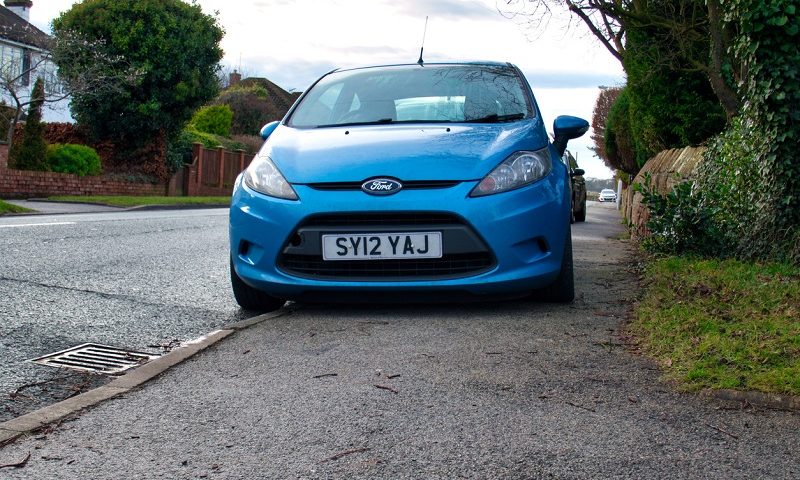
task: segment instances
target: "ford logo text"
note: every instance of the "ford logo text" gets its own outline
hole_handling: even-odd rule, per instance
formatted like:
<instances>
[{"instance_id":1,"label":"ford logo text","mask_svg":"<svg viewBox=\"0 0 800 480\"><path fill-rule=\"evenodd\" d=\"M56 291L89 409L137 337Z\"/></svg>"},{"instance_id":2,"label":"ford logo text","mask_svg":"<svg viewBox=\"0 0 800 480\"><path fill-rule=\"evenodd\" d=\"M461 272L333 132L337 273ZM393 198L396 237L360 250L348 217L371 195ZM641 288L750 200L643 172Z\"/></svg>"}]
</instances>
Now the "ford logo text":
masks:
<instances>
[{"instance_id":1,"label":"ford logo text","mask_svg":"<svg viewBox=\"0 0 800 480\"><path fill-rule=\"evenodd\" d=\"M365 192L372 195L390 195L396 193L402 189L402 184L396 180L385 178L377 178L365 181L360 188Z\"/></svg>"}]
</instances>

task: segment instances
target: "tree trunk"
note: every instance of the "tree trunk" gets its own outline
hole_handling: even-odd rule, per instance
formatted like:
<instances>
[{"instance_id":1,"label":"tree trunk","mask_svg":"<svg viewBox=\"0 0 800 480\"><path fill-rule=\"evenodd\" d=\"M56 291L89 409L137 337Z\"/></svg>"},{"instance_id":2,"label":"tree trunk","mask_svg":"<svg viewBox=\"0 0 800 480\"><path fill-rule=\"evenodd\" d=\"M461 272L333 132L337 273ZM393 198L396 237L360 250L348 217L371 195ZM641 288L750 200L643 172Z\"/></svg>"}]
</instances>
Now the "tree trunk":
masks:
<instances>
[{"instance_id":1,"label":"tree trunk","mask_svg":"<svg viewBox=\"0 0 800 480\"><path fill-rule=\"evenodd\" d=\"M723 20L720 13L720 0L707 0L710 38L710 62L708 72L709 81L725 112L729 121L733 117L739 112L740 106L740 100L736 91L728 85L724 78L723 71L723 63L726 47L723 37Z\"/></svg>"}]
</instances>

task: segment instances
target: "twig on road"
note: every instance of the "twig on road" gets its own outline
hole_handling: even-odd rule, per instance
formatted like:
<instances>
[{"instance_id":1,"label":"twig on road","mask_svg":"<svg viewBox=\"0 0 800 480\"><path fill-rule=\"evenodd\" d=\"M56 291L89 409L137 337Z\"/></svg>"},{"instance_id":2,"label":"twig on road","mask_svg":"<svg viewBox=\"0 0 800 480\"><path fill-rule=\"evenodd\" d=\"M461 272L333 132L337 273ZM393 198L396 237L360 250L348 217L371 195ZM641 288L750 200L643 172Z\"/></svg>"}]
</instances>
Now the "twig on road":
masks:
<instances>
[{"instance_id":1,"label":"twig on road","mask_svg":"<svg viewBox=\"0 0 800 480\"><path fill-rule=\"evenodd\" d=\"M586 407L569 401L566 401L567 404L578 408L586 410L592 412L596 412L596 410L590 407Z\"/></svg>"},{"instance_id":2,"label":"twig on road","mask_svg":"<svg viewBox=\"0 0 800 480\"><path fill-rule=\"evenodd\" d=\"M391 392L395 394L397 394L400 392L391 387L377 384L373 384L376 388L386 390Z\"/></svg>"},{"instance_id":3,"label":"twig on road","mask_svg":"<svg viewBox=\"0 0 800 480\"><path fill-rule=\"evenodd\" d=\"M28 452L24 459L19 462L0 465L0 469L5 468L17 468L17 469L25 467L25 466L28 462L31 456L31 452Z\"/></svg>"},{"instance_id":4,"label":"twig on road","mask_svg":"<svg viewBox=\"0 0 800 480\"><path fill-rule=\"evenodd\" d=\"M311 377L315 379L316 379L328 377L334 377L339 375L336 373L325 373L327 374L322 374Z\"/></svg>"},{"instance_id":5,"label":"twig on road","mask_svg":"<svg viewBox=\"0 0 800 480\"><path fill-rule=\"evenodd\" d=\"M372 449L366 447L362 448L348 450L337 454L322 460L318 463L322 463L330 461L335 461L345 456L353 454L366 452Z\"/></svg>"},{"instance_id":6,"label":"twig on road","mask_svg":"<svg viewBox=\"0 0 800 480\"><path fill-rule=\"evenodd\" d=\"M739 439L739 436L726 430L714 425L710 424L707 423L706 425L713 429L725 434L735 439Z\"/></svg>"}]
</instances>

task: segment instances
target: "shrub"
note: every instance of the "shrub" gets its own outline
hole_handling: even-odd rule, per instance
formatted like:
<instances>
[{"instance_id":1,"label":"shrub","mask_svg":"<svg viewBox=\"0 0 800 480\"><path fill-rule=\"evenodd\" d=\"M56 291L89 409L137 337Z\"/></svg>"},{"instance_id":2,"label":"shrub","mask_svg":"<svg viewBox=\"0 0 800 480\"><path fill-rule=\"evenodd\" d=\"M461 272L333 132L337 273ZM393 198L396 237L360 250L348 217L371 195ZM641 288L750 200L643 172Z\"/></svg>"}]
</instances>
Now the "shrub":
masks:
<instances>
[{"instance_id":1,"label":"shrub","mask_svg":"<svg viewBox=\"0 0 800 480\"><path fill-rule=\"evenodd\" d=\"M41 121L42 114L41 110L44 102L44 87L42 79L38 77L32 91L28 115L23 131L23 137L21 143L12 145L9 156L13 161L15 168L22 170L38 170L42 171L48 169L46 158L47 148L44 138L44 125Z\"/></svg>"},{"instance_id":2,"label":"shrub","mask_svg":"<svg viewBox=\"0 0 800 480\"><path fill-rule=\"evenodd\" d=\"M198 110L191 119L190 124L193 128L200 132L227 137L230 135L233 113L230 107L226 105L205 106Z\"/></svg>"},{"instance_id":3,"label":"shrub","mask_svg":"<svg viewBox=\"0 0 800 480\"><path fill-rule=\"evenodd\" d=\"M262 86L255 84L250 85L239 85L231 87L220 93L219 97L215 100L215 104L226 105L230 107L233 113L231 132L237 134L255 135L265 123L271 120L282 116L270 100L266 89Z\"/></svg>"},{"instance_id":4,"label":"shrub","mask_svg":"<svg viewBox=\"0 0 800 480\"><path fill-rule=\"evenodd\" d=\"M55 172L75 174L79 176L94 175L99 175L102 171L100 159L97 153L93 148L82 145L70 144L54 144L47 147L47 161L51 170Z\"/></svg>"},{"instance_id":5,"label":"shrub","mask_svg":"<svg viewBox=\"0 0 800 480\"><path fill-rule=\"evenodd\" d=\"M265 141L260 136L254 135L233 135L232 140L242 145L242 149L249 154L254 154L258 152Z\"/></svg>"},{"instance_id":6,"label":"shrub","mask_svg":"<svg viewBox=\"0 0 800 480\"><path fill-rule=\"evenodd\" d=\"M637 162L630 122L630 95L628 87L624 87L610 108L604 132L605 150L610 162L618 169L634 177L640 168Z\"/></svg>"},{"instance_id":7,"label":"shrub","mask_svg":"<svg viewBox=\"0 0 800 480\"><path fill-rule=\"evenodd\" d=\"M11 124L16 113L16 110L6 104L5 100L0 99L0 124L3 128L8 129ZM7 140L6 135L0 135L0 142L6 142Z\"/></svg>"},{"instance_id":8,"label":"shrub","mask_svg":"<svg viewBox=\"0 0 800 480\"><path fill-rule=\"evenodd\" d=\"M732 240L720 226L719 221L721 217L720 211L725 209L708 201L703 190L696 188L695 184L689 181L678 184L664 197L651 188L651 177L647 173L644 184L633 184L634 191L641 193L643 197L642 202L648 209L650 215L645 225L650 235L642 240L642 246L651 253L664 254L691 254L708 257L721 257L732 256L735 251L731 248Z\"/></svg>"}]
</instances>

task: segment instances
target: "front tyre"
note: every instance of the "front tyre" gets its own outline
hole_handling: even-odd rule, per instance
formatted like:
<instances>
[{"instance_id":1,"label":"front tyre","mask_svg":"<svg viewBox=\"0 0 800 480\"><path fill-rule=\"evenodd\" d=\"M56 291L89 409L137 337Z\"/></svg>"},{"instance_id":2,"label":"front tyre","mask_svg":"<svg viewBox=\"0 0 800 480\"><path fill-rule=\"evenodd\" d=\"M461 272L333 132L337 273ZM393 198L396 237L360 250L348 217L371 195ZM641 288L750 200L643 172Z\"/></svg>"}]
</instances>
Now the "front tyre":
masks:
<instances>
[{"instance_id":1,"label":"front tyre","mask_svg":"<svg viewBox=\"0 0 800 480\"><path fill-rule=\"evenodd\" d=\"M230 262L230 274L232 289L236 300L240 307L246 310L261 312L268 312L276 310L284 306L285 300L273 297L260 290L251 287L244 282L236 273L232 260Z\"/></svg>"},{"instance_id":2,"label":"front tyre","mask_svg":"<svg viewBox=\"0 0 800 480\"><path fill-rule=\"evenodd\" d=\"M574 215L574 218L575 222L585 222L586 216L586 204L584 200L582 207L582 208L578 213Z\"/></svg>"}]
</instances>

